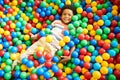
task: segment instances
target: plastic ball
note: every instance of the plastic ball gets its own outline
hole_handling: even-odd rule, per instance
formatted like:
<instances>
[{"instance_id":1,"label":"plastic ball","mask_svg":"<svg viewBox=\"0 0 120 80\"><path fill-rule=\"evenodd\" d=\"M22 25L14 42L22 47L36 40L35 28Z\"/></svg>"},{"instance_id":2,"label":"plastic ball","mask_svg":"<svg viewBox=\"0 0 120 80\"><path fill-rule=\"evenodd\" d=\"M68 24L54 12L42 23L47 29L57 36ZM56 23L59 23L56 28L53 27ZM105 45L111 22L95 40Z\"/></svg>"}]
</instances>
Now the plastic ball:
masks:
<instances>
[{"instance_id":1,"label":"plastic ball","mask_svg":"<svg viewBox=\"0 0 120 80\"><path fill-rule=\"evenodd\" d=\"M57 65L59 69L63 69L63 67L64 67L62 63L58 63Z\"/></svg>"},{"instance_id":2,"label":"plastic ball","mask_svg":"<svg viewBox=\"0 0 120 80\"><path fill-rule=\"evenodd\" d=\"M101 66L99 63L94 63L93 66L94 70L100 70Z\"/></svg>"},{"instance_id":3,"label":"plastic ball","mask_svg":"<svg viewBox=\"0 0 120 80\"><path fill-rule=\"evenodd\" d=\"M59 43L60 46L64 46L65 44L66 43L62 40L60 40Z\"/></svg>"},{"instance_id":4,"label":"plastic ball","mask_svg":"<svg viewBox=\"0 0 120 80\"><path fill-rule=\"evenodd\" d=\"M30 77L31 80L37 80L38 78L39 77L35 74L31 74Z\"/></svg>"},{"instance_id":5,"label":"plastic ball","mask_svg":"<svg viewBox=\"0 0 120 80\"><path fill-rule=\"evenodd\" d=\"M33 67L34 63L33 62L29 60L28 62L27 60L26 66L29 68Z\"/></svg>"},{"instance_id":6,"label":"plastic ball","mask_svg":"<svg viewBox=\"0 0 120 80\"><path fill-rule=\"evenodd\" d=\"M55 65L53 64L51 68L54 73L58 72L59 69L58 69L57 65Z\"/></svg>"},{"instance_id":7,"label":"plastic ball","mask_svg":"<svg viewBox=\"0 0 120 80\"><path fill-rule=\"evenodd\" d=\"M82 13L83 11L84 10L80 7L77 8L77 13Z\"/></svg>"},{"instance_id":8,"label":"plastic ball","mask_svg":"<svg viewBox=\"0 0 120 80\"><path fill-rule=\"evenodd\" d=\"M65 72L66 74L70 74L72 71L72 69L68 67L66 69L65 67Z\"/></svg>"},{"instance_id":9,"label":"plastic ball","mask_svg":"<svg viewBox=\"0 0 120 80\"><path fill-rule=\"evenodd\" d=\"M96 62L100 63L104 60L103 59L101 56L97 56L95 60L96 60Z\"/></svg>"},{"instance_id":10,"label":"plastic ball","mask_svg":"<svg viewBox=\"0 0 120 80\"><path fill-rule=\"evenodd\" d=\"M11 73L5 73L4 75L4 79L11 79L12 76Z\"/></svg>"},{"instance_id":11,"label":"plastic ball","mask_svg":"<svg viewBox=\"0 0 120 80\"><path fill-rule=\"evenodd\" d=\"M85 62L90 62L91 60L90 56L85 56L84 59Z\"/></svg>"},{"instance_id":12,"label":"plastic ball","mask_svg":"<svg viewBox=\"0 0 120 80\"><path fill-rule=\"evenodd\" d=\"M107 67L101 67L100 72L103 74L107 74L108 72L108 71Z\"/></svg>"},{"instance_id":13,"label":"plastic ball","mask_svg":"<svg viewBox=\"0 0 120 80\"><path fill-rule=\"evenodd\" d=\"M52 36L50 35L49 34L46 38L47 43L48 42L52 42Z\"/></svg>"},{"instance_id":14,"label":"plastic ball","mask_svg":"<svg viewBox=\"0 0 120 80\"><path fill-rule=\"evenodd\" d=\"M25 72L21 72L20 77L22 79L26 79L27 77L27 73Z\"/></svg>"},{"instance_id":15,"label":"plastic ball","mask_svg":"<svg viewBox=\"0 0 120 80\"><path fill-rule=\"evenodd\" d=\"M92 75L93 75L93 78L98 79L100 79L101 75L99 71L94 71Z\"/></svg>"},{"instance_id":16,"label":"plastic ball","mask_svg":"<svg viewBox=\"0 0 120 80\"><path fill-rule=\"evenodd\" d=\"M103 52L102 57L104 60L108 60L110 57L111 56L107 53L104 53Z\"/></svg>"},{"instance_id":17,"label":"plastic ball","mask_svg":"<svg viewBox=\"0 0 120 80\"><path fill-rule=\"evenodd\" d=\"M74 68L75 72L80 73L81 71L81 67L79 66L77 66Z\"/></svg>"},{"instance_id":18,"label":"plastic ball","mask_svg":"<svg viewBox=\"0 0 120 80\"><path fill-rule=\"evenodd\" d=\"M68 36L65 36L63 39L64 42L67 43L71 40L70 39Z\"/></svg>"},{"instance_id":19,"label":"plastic ball","mask_svg":"<svg viewBox=\"0 0 120 80\"><path fill-rule=\"evenodd\" d=\"M40 76L41 74L42 76L44 72L43 68L38 68L36 72L38 76L39 75Z\"/></svg>"},{"instance_id":20,"label":"plastic ball","mask_svg":"<svg viewBox=\"0 0 120 80\"><path fill-rule=\"evenodd\" d=\"M108 80L117 80L115 76L113 74L109 74L111 75L108 75Z\"/></svg>"}]
</instances>

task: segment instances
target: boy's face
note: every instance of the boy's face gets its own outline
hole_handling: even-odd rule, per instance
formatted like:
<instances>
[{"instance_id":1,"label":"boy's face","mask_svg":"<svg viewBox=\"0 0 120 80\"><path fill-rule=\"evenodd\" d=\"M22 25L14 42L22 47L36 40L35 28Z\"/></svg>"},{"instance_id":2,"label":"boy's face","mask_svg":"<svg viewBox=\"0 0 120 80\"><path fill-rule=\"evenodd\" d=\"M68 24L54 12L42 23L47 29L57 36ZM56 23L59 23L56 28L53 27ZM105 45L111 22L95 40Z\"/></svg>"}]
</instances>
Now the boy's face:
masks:
<instances>
[{"instance_id":1,"label":"boy's face","mask_svg":"<svg viewBox=\"0 0 120 80\"><path fill-rule=\"evenodd\" d=\"M63 23L67 24L70 23L73 15L73 11L69 9L65 9L64 11L63 9L63 12L61 16L61 21L62 19Z\"/></svg>"}]
</instances>

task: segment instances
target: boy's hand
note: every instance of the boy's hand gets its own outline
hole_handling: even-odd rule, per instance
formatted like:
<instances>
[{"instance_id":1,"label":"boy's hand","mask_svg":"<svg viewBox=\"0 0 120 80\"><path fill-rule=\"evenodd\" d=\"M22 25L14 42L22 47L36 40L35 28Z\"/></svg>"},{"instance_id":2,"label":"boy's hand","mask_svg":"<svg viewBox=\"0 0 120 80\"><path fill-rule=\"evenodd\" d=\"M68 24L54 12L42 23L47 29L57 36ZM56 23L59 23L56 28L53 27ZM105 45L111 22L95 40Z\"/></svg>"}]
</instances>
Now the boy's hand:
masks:
<instances>
[{"instance_id":1,"label":"boy's hand","mask_svg":"<svg viewBox=\"0 0 120 80\"><path fill-rule=\"evenodd\" d=\"M61 56L62 60L59 62L64 63L65 63L69 61L71 58L70 56Z\"/></svg>"},{"instance_id":2,"label":"boy's hand","mask_svg":"<svg viewBox=\"0 0 120 80\"><path fill-rule=\"evenodd\" d=\"M34 35L32 33L31 38L35 40L36 38L37 40L37 35L38 34Z\"/></svg>"}]
</instances>

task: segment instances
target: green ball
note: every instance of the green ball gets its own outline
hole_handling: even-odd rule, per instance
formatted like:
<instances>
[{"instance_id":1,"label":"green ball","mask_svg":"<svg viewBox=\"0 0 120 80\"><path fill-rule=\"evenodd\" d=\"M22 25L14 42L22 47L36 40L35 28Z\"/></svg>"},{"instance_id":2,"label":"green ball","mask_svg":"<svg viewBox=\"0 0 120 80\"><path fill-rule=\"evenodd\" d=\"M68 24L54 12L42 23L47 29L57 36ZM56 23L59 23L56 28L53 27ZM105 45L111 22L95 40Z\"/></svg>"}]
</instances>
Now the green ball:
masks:
<instances>
[{"instance_id":1,"label":"green ball","mask_svg":"<svg viewBox=\"0 0 120 80\"><path fill-rule=\"evenodd\" d=\"M55 15L57 12L55 9L52 9L52 15Z\"/></svg>"},{"instance_id":2,"label":"green ball","mask_svg":"<svg viewBox=\"0 0 120 80\"><path fill-rule=\"evenodd\" d=\"M77 3L74 3L74 7L76 8L80 7L80 3L79 2L75 2Z\"/></svg>"},{"instance_id":3,"label":"green ball","mask_svg":"<svg viewBox=\"0 0 120 80\"><path fill-rule=\"evenodd\" d=\"M103 30L105 34L109 34L110 32L110 28L106 28L108 27L104 28L104 30Z\"/></svg>"},{"instance_id":4,"label":"green ball","mask_svg":"<svg viewBox=\"0 0 120 80\"><path fill-rule=\"evenodd\" d=\"M88 22L88 18L86 17L85 16L82 20L82 22L86 22L87 23Z\"/></svg>"},{"instance_id":5,"label":"green ball","mask_svg":"<svg viewBox=\"0 0 120 80\"><path fill-rule=\"evenodd\" d=\"M32 74L36 74L37 69L36 68L32 70Z\"/></svg>"},{"instance_id":6,"label":"green ball","mask_svg":"<svg viewBox=\"0 0 120 80\"><path fill-rule=\"evenodd\" d=\"M10 80L12 76L11 73L5 73L4 75L4 79L9 80Z\"/></svg>"},{"instance_id":7,"label":"green ball","mask_svg":"<svg viewBox=\"0 0 120 80\"><path fill-rule=\"evenodd\" d=\"M20 70L20 65L16 65L15 68L15 70Z\"/></svg>"},{"instance_id":8,"label":"green ball","mask_svg":"<svg viewBox=\"0 0 120 80\"><path fill-rule=\"evenodd\" d=\"M28 46L32 45L31 44L31 41L29 40L24 42L26 43L25 44Z\"/></svg>"},{"instance_id":9,"label":"green ball","mask_svg":"<svg viewBox=\"0 0 120 80\"><path fill-rule=\"evenodd\" d=\"M45 29L45 34L50 34L51 32L52 31L48 28Z\"/></svg>"},{"instance_id":10,"label":"green ball","mask_svg":"<svg viewBox=\"0 0 120 80\"><path fill-rule=\"evenodd\" d=\"M77 21L78 20L78 16L77 15L73 15L72 18L73 21Z\"/></svg>"},{"instance_id":11,"label":"green ball","mask_svg":"<svg viewBox=\"0 0 120 80\"><path fill-rule=\"evenodd\" d=\"M81 27L84 28L88 27L87 26L87 24L88 23L85 22L81 23Z\"/></svg>"},{"instance_id":12,"label":"green ball","mask_svg":"<svg viewBox=\"0 0 120 80\"><path fill-rule=\"evenodd\" d=\"M68 29L70 30L74 29L74 28L73 24L68 24Z\"/></svg>"},{"instance_id":13,"label":"green ball","mask_svg":"<svg viewBox=\"0 0 120 80\"><path fill-rule=\"evenodd\" d=\"M119 50L120 51L118 48L113 48L113 50L117 53L115 54L119 54Z\"/></svg>"},{"instance_id":14,"label":"green ball","mask_svg":"<svg viewBox=\"0 0 120 80\"><path fill-rule=\"evenodd\" d=\"M102 29L97 29L96 32L97 35L101 35L102 33Z\"/></svg>"},{"instance_id":15,"label":"green ball","mask_svg":"<svg viewBox=\"0 0 120 80\"><path fill-rule=\"evenodd\" d=\"M93 52L95 50L94 46L90 45L89 47L88 45L88 50L89 52Z\"/></svg>"},{"instance_id":16,"label":"green ball","mask_svg":"<svg viewBox=\"0 0 120 80\"><path fill-rule=\"evenodd\" d=\"M38 58L36 54L35 52L33 55L33 56L35 59L39 59Z\"/></svg>"},{"instance_id":17,"label":"green ball","mask_svg":"<svg viewBox=\"0 0 120 80\"><path fill-rule=\"evenodd\" d=\"M0 33L0 38L1 40L2 36Z\"/></svg>"},{"instance_id":18,"label":"green ball","mask_svg":"<svg viewBox=\"0 0 120 80\"><path fill-rule=\"evenodd\" d=\"M61 4L61 0L56 0L56 4L59 5Z\"/></svg>"},{"instance_id":19,"label":"green ball","mask_svg":"<svg viewBox=\"0 0 120 80\"><path fill-rule=\"evenodd\" d=\"M69 61L67 64L67 67L71 67L72 65Z\"/></svg>"},{"instance_id":20,"label":"green ball","mask_svg":"<svg viewBox=\"0 0 120 80\"><path fill-rule=\"evenodd\" d=\"M24 40L24 36L22 34L20 37L19 35L19 40L22 40L20 41Z\"/></svg>"},{"instance_id":21,"label":"green ball","mask_svg":"<svg viewBox=\"0 0 120 80\"><path fill-rule=\"evenodd\" d=\"M106 3L104 3L103 6L103 8L107 9L109 5Z\"/></svg>"},{"instance_id":22,"label":"green ball","mask_svg":"<svg viewBox=\"0 0 120 80\"><path fill-rule=\"evenodd\" d=\"M40 5L42 7L46 7L46 2L42 1Z\"/></svg>"},{"instance_id":23,"label":"green ball","mask_svg":"<svg viewBox=\"0 0 120 80\"><path fill-rule=\"evenodd\" d=\"M77 66L74 64L72 64L71 67L73 69Z\"/></svg>"},{"instance_id":24,"label":"green ball","mask_svg":"<svg viewBox=\"0 0 120 80\"><path fill-rule=\"evenodd\" d=\"M98 10L101 10L102 9L102 5L100 4L98 4L97 7Z\"/></svg>"},{"instance_id":25,"label":"green ball","mask_svg":"<svg viewBox=\"0 0 120 80\"><path fill-rule=\"evenodd\" d=\"M77 48L81 49L79 48L82 48L82 46L83 45L79 44L78 43Z\"/></svg>"},{"instance_id":26,"label":"green ball","mask_svg":"<svg viewBox=\"0 0 120 80\"><path fill-rule=\"evenodd\" d=\"M7 24L5 22L1 22L1 24L0 24L2 28Z\"/></svg>"},{"instance_id":27,"label":"green ball","mask_svg":"<svg viewBox=\"0 0 120 80\"><path fill-rule=\"evenodd\" d=\"M7 65L11 65L12 64L12 60L11 59L7 59L6 62Z\"/></svg>"},{"instance_id":28,"label":"green ball","mask_svg":"<svg viewBox=\"0 0 120 80\"><path fill-rule=\"evenodd\" d=\"M120 28L120 21L118 21L118 25Z\"/></svg>"},{"instance_id":29,"label":"green ball","mask_svg":"<svg viewBox=\"0 0 120 80\"><path fill-rule=\"evenodd\" d=\"M70 34L73 36L77 35L76 34L76 33L75 29L71 30L70 29Z\"/></svg>"},{"instance_id":30,"label":"green ball","mask_svg":"<svg viewBox=\"0 0 120 80\"><path fill-rule=\"evenodd\" d=\"M15 31L18 32L20 31L20 28L15 28Z\"/></svg>"},{"instance_id":31,"label":"green ball","mask_svg":"<svg viewBox=\"0 0 120 80\"><path fill-rule=\"evenodd\" d=\"M52 80L59 80L55 77L52 77Z\"/></svg>"},{"instance_id":32,"label":"green ball","mask_svg":"<svg viewBox=\"0 0 120 80\"><path fill-rule=\"evenodd\" d=\"M22 79L26 79L27 77L27 73L25 72L21 72L20 77Z\"/></svg>"},{"instance_id":33,"label":"green ball","mask_svg":"<svg viewBox=\"0 0 120 80\"><path fill-rule=\"evenodd\" d=\"M21 5L21 7L25 7L26 6L26 2L22 2Z\"/></svg>"},{"instance_id":34,"label":"green ball","mask_svg":"<svg viewBox=\"0 0 120 80\"><path fill-rule=\"evenodd\" d=\"M117 80L115 76L113 74L109 74L111 75L108 75L108 80Z\"/></svg>"},{"instance_id":35,"label":"green ball","mask_svg":"<svg viewBox=\"0 0 120 80\"><path fill-rule=\"evenodd\" d=\"M18 40L18 38L13 38L12 42L13 41L15 44Z\"/></svg>"},{"instance_id":36,"label":"green ball","mask_svg":"<svg viewBox=\"0 0 120 80\"><path fill-rule=\"evenodd\" d=\"M16 43L17 46L23 43L22 42L21 40L20 40L19 39Z\"/></svg>"},{"instance_id":37,"label":"green ball","mask_svg":"<svg viewBox=\"0 0 120 80\"><path fill-rule=\"evenodd\" d=\"M79 21L82 17L81 14L77 14L78 18Z\"/></svg>"},{"instance_id":38,"label":"green ball","mask_svg":"<svg viewBox=\"0 0 120 80\"><path fill-rule=\"evenodd\" d=\"M84 30L80 27L78 27L76 31L78 34L82 33L83 31Z\"/></svg>"},{"instance_id":39,"label":"green ball","mask_svg":"<svg viewBox=\"0 0 120 80\"><path fill-rule=\"evenodd\" d=\"M51 3L51 0L46 0L46 1L48 4Z\"/></svg>"},{"instance_id":40,"label":"green ball","mask_svg":"<svg viewBox=\"0 0 120 80\"><path fill-rule=\"evenodd\" d=\"M102 34L101 38L104 40L108 38L109 37L105 34Z\"/></svg>"},{"instance_id":41,"label":"green ball","mask_svg":"<svg viewBox=\"0 0 120 80\"><path fill-rule=\"evenodd\" d=\"M34 16L35 15L30 15L29 19L30 17L30 20L33 20Z\"/></svg>"},{"instance_id":42,"label":"green ball","mask_svg":"<svg viewBox=\"0 0 120 80\"><path fill-rule=\"evenodd\" d=\"M26 21L22 21L21 23L24 27L27 23Z\"/></svg>"},{"instance_id":43,"label":"green ball","mask_svg":"<svg viewBox=\"0 0 120 80\"><path fill-rule=\"evenodd\" d=\"M63 51L62 50L58 50L57 53L58 56L62 56L63 55Z\"/></svg>"},{"instance_id":44,"label":"green ball","mask_svg":"<svg viewBox=\"0 0 120 80\"><path fill-rule=\"evenodd\" d=\"M24 21L23 18L20 17L18 20L20 22Z\"/></svg>"},{"instance_id":45,"label":"green ball","mask_svg":"<svg viewBox=\"0 0 120 80\"><path fill-rule=\"evenodd\" d=\"M34 0L29 0L30 3L34 2Z\"/></svg>"},{"instance_id":46,"label":"green ball","mask_svg":"<svg viewBox=\"0 0 120 80\"><path fill-rule=\"evenodd\" d=\"M12 21L16 20L15 19L15 17L14 16L10 16L9 20L10 19Z\"/></svg>"},{"instance_id":47,"label":"green ball","mask_svg":"<svg viewBox=\"0 0 120 80\"><path fill-rule=\"evenodd\" d=\"M28 7L27 10L28 12L32 12L32 7Z\"/></svg>"},{"instance_id":48,"label":"green ball","mask_svg":"<svg viewBox=\"0 0 120 80\"><path fill-rule=\"evenodd\" d=\"M4 68L4 70L6 73L11 71L12 70L10 65L6 65Z\"/></svg>"},{"instance_id":49,"label":"green ball","mask_svg":"<svg viewBox=\"0 0 120 80\"><path fill-rule=\"evenodd\" d=\"M79 27L80 25L79 21L76 21L73 23L74 27Z\"/></svg>"},{"instance_id":50,"label":"green ball","mask_svg":"<svg viewBox=\"0 0 120 80\"><path fill-rule=\"evenodd\" d=\"M86 46L88 44L87 41L88 40L83 40L79 43L83 46Z\"/></svg>"},{"instance_id":51,"label":"green ball","mask_svg":"<svg viewBox=\"0 0 120 80\"><path fill-rule=\"evenodd\" d=\"M50 20L46 20L47 25L50 25L51 23L51 21Z\"/></svg>"},{"instance_id":52,"label":"green ball","mask_svg":"<svg viewBox=\"0 0 120 80\"><path fill-rule=\"evenodd\" d=\"M74 78L79 76L80 75L74 72L73 74L72 72L72 77Z\"/></svg>"}]
</instances>

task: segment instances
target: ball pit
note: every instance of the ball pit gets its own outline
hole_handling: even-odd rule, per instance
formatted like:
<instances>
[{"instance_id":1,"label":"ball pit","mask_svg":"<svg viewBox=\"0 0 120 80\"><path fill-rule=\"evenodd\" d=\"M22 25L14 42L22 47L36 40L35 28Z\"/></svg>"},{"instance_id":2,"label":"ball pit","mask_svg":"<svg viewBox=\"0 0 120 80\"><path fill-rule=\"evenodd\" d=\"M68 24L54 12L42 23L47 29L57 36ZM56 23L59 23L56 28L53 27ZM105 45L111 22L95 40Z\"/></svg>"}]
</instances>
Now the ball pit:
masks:
<instances>
[{"instance_id":1,"label":"ball pit","mask_svg":"<svg viewBox=\"0 0 120 80\"><path fill-rule=\"evenodd\" d=\"M13 79L18 80L22 79L27 80L83 80L98 80L96 79L105 80L119 80L120 78L120 22L120 0L81 0L83 1L77 0L17 0L0 0L0 65L1 63L0 70L0 80L9 80ZM76 14L72 18L72 22L68 26L68 30L63 31L63 35L64 35L63 39L59 41L59 45L61 46L61 50L57 50L55 57L49 54L43 55L44 49L43 47L37 47L34 54L22 59L20 63L16 65L14 69L12 69L12 65L15 60L22 54L35 42L32 38L31 34L39 34L37 38L46 37L46 42L50 43L52 40L51 32L52 28L51 23L55 20L59 20L61 11L64 5L71 5L72 3L76 10ZM71 54L71 59L66 64L60 63L60 56L70 56L70 49L74 46L76 46L75 50ZM43 65L42 68L38 66Z\"/></svg>"}]
</instances>

